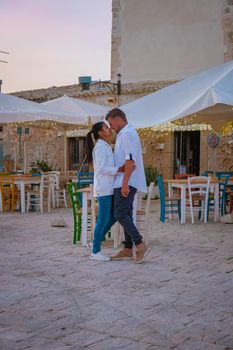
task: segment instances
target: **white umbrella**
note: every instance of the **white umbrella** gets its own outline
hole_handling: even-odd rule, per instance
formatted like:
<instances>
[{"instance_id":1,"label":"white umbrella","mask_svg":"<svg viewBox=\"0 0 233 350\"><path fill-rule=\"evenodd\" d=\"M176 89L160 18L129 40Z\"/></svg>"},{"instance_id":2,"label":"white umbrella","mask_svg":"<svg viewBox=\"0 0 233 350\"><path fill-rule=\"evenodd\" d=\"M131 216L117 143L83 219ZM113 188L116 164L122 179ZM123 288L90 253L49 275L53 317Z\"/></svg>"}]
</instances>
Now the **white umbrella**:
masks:
<instances>
[{"instance_id":1,"label":"white umbrella","mask_svg":"<svg viewBox=\"0 0 233 350\"><path fill-rule=\"evenodd\" d=\"M33 102L20 98L6 94L0 93L0 123L19 122L31 121L36 120L46 119L47 115L43 109L37 104Z\"/></svg>"},{"instance_id":2,"label":"white umbrella","mask_svg":"<svg viewBox=\"0 0 233 350\"><path fill-rule=\"evenodd\" d=\"M84 124L95 123L103 119L109 109L108 107L101 105L84 101L64 95L62 97L42 103L41 104L47 109L52 112L57 111L67 115L71 116L75 119L83 118Z\"/></svg>"},{"instance_id":3,"label":"white umbrella","mask_svg":"<svg viewBox=\"0 0 233 350\"><path fill-rule=\"evenodd\" d=\"M233 104L233 61L220 65L176 83L144 97L140 98L121 107L126 114L129 121L137 128L149 127L165 123L179 119L183 117L188 116L203 110L200 114L200 120L205 121L217 120L228 121L233 121L233 112L231 107ZM218 108L217 113L213 113L213 106L217 104L221 104ZM211 110L207 110L210 106Z\"/></svg>"},{"instance_id":4,"label":"white umbrella","mask_svg":"<svg viewBox=\"0 0 233 350\"><path fill-rule=\"evenodd\" d=\"M85 120L80 118L76 118L74 119L72 115L64 114L60 112L56 112L48 111L46 107L40 104L14 96L6 94L0 93L0 123L13 123L11 122L17 123L38 121L42 121L44 120L60 122L70 124L80 124L85 122Z\"/></svg>"}]
</instances>

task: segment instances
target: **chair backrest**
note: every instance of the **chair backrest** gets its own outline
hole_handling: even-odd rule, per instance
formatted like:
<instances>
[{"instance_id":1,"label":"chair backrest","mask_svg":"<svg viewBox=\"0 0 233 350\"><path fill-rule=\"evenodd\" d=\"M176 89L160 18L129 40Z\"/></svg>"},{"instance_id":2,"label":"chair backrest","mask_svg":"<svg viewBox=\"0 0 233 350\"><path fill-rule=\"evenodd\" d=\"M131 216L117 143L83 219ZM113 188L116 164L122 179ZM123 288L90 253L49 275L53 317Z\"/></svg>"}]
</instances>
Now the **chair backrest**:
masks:
<instances>
[{"instance_id":1,"label":"chair backrest","mask_svg":"<svg viewBox=\"0 0 233 350\"><path fill-rule=\"evenodd\" d=\"M54 184L54 188L58 190L60 187L60 181L59 176L57 172L51 172L49 173L53 186Z\"/></svg>"},{"instance_id":2,"label":"chair backrest","mask_svg":"<svg viewBox=\"0 0 233 350\"><path fill-rule=\"evenodd\" d=\"M79 194L77 191L78 189L78 184L75 182L71 182L66 185L69 194L72 207L74 213L77 213L77 209L78 211L81 207L81 204Z\"/></svg>"},{"instance_id":3,"label":"chair backrest","mask_svg":"<svg viewBox=\"0 0 233 350\"><path fill-rule=\"evenodd\" d=\"M175 179L187 179L187 178L195 176L195 174L175 174Z\"/></svg>"},{"instance_id":4,"label":"chair backrest","mask_svg":"<svg viewBox=\"0 0 233 350\"><path fill-rule=\"evenodd\" d=\"M233 176L233 171L216 171L215 173L216 177L220 178L218 177L220 176L225 176L229 175L230 177Z\"/></svg>"},{"instance_id":5,"label":"chair backrest","mask_svg":"<svg viewBox=\"0 0 233 350\"><path fill-rule=\"evenodd\" d=\"M159 188L160 198L161 203L164 203L165 205L165 194L163 180L161 176L157 176L157 183Z\"/></svg>"},{"instance_id":6,"label":"chair backrest","mask_svg":"<svg viewBox=\"0 0 233 350\"><path fill-rule=\"evenodd\" d=\"M202 176L210 176L214 174L214 172L212 171L207 171L209 170L205 171L202 173Z\"/></svg>"},{"instance_id":7,"label":"chair backrest","mask_svg":"<svg viewBox=\"0 0 233 350\"><path fill-rule=\"evenodd\" d=\"M0 206L2 209L3 212L4 210L4 206L5 200L9 199L9 208L12 213L14 210L15 188L14 184L14 180L10 178L6 177L6 178L1 177L0 180L0 198L2 202ZM10 195L11 197L8 196Z\"/></svg>"},{"instance_id":8,"label":"chair backrest","mask_svg":"<svg viewBox=\"0 0 233 350\"><path fill-rule=\"evenodd\" d=\"M51 177L51 175L47 174L42 174L41 178L40 187L40 191L42 192L46 189L50 188L51 186L52 185L53 185Z\"/></svg>"},{"instance_id":9,"label":"chair backrest","mask_svg":"<svg viewBox=\"0 0 233 350\"><path fill-rule=\"evenodd\" d=\"M190 196L198 194L207 195L209 194L210 184L211 177L201 176L196 176L194 177L189 177L188 180L188 187Z\"/></svg>"},{"instance_id":10,"label":"chair backrest","mask_svg":"<svg viewBox=\"0 0 233 350\"><path fill-rule=\"evenodd\" d=\"M77 174L77 182L79 186L86 185L88 185L93 184L94 176L94 172L80 172L78 173Z\"/></svg>"},{"instance_id":11,"label":"chair backrest","mask_svg":"<svg viewBox=\"0 0 233 350\"><path fill-rule=\"evenodd\" d=\"M219 183L219 189L220 193L221 193L225 195L226 189L229 179L230 175L219 175L218 178L219 180L223 180L223 181Z\"/></svg>"}]
</instances>

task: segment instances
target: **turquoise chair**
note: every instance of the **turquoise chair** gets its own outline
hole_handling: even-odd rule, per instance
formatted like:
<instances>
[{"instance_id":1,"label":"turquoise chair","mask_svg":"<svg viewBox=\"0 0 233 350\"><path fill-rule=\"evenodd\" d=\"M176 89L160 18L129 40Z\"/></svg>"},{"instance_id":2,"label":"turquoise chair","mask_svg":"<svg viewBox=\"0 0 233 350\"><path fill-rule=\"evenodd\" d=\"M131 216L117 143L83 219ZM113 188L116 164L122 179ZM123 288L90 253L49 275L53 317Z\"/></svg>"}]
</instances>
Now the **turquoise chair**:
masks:
<instances>
[{"instance_id":1,"label":"turquoise chair","mask_svg":"<svg viewBox=\"0 0 233 350\"><path fill-rule=\"evenodd\" d=\"M87 185L93 184L94 174L94 172L77 172L77 181L79 188Z\"/></svg>"},{"instance_id":2,"label":"turquoise chair","mask_svg":"<svg viewBox=\"0 0 233 350\"><path fill-rule=\"evenodd\" d=\"M77 172L77 183L79 188L81 188L89 186L93 184L94 180L94 172ZM82 193L79 193L79 200L80 198L81 208L82 206Z\"/></svg>"},{"instance_id":3,"label":"turquoise chair","mask_svg":"<svg viewBox=\"0 0 233 350\"><path fill-rule=\"evenodd\" d=\"M92 184L93 184L94 178L94 172L77 172L77 183L79 188L87 187L88 186ZM82 193L78 193L80 202L82 208Z\"/></svg>"},{"instance_id":4,"label":"turquoise chair","mask_svg":"<svg viewBox=\"0 0 233 350\"><path fill-rule=\"evenodd\" d=\"M219 208L221 216L226 214L226 206L227 194L226 190L228 182L230 176L228 175L219 175L218 178L220 180L225 180L219 183ZM208 216L209 214L209 209L214 207L214 200L212 195L210 195L209 197L208 212Z\"/></svg>"},{"instance_id":5,"label":"turquoise chair","mask_svg":"<svg viewBox=\"0 0 233 350\"><path fill-rule=\"evenodd\" d=\"M208 176L206 177L210 176L214 174L213 171L204 171L202 174L202 176Z\"/></svg>"},{"instance_id":6,"label":"turquoise chair","mask_svg":"<svg viewBox=\"0 0 233 350\"><path fill-rule=\"evenodd\" d=\"M233 176L233 171L216 171L215 174L216 177L223 176L229 176L229 177Z\"/></svg>"},{"instance_id":7,"label":"turquoise chair","mask_svg":"<svg viewBox=\"0 0 233 350\"><path fill-rule=\"evenodd\" d=\"M178 214L180 219L180 197L166 197L165 194L163 181L161 176L158 176L157 178L158 188L159 186L160 200L160 221L164 223L166 218L166 214Z\"/></svg>"}]
</instances>

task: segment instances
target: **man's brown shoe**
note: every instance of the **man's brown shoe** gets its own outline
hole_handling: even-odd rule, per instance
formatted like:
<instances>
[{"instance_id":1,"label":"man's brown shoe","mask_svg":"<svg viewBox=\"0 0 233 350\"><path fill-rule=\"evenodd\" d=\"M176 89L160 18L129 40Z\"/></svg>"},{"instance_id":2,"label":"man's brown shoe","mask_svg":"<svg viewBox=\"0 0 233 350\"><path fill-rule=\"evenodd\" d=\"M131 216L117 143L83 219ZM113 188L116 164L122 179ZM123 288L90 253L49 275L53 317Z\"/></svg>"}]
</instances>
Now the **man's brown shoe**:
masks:
<instances>
[{"instance_id":1,"label":"man's brown shoe","mask_svg":"<svg viewBox=\"0 0 233 350\"><path fill-rule=\"evenodd\" d=\"M150 250L150 248L148 248L143 242L136 246L135 262L138 263L138 264L143 262L146 255L147 256L149 254Z\"/></svg>"},{"instance_id":2,"label":"man's brown shoe","mask_svg":"<svg viewBox=\"0 0 233 350\"><path fill-rule=\"evenodd\" d=\"M133 250L128 248L123 248L123 249L119 251L116 255L112 256L111 257L112 260L121 260L125 259L123 260L132 259L133 257Z\"/></svg>"}]
</instances>

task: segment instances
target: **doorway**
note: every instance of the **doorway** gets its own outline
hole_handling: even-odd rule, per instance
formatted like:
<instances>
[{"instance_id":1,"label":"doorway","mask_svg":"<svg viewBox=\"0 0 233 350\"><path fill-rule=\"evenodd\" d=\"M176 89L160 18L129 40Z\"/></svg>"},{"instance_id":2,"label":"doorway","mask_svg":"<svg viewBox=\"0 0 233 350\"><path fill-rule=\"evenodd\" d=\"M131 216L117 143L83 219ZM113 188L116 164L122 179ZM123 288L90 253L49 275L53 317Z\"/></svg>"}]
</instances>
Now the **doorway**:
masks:
<instances>
[{"instance_id":1,"label":"doorway","mask_svg":"<svg viewBox=\"0 0 233 350\"><path fill-rule=\"evenodd\" d=\"M68 138L68 151L69 157L68 155L69 162L68 167L69 165L69 170L79 170L84 160L86 153L86 148L85 137L72 137ZM88 163L86 161L84 165L83 163L82 171L87 171L88 167Z\"/></svg>"},{"instance_id":2,"label":"doorway","mask_svg":"<svg viewBox=\"0 0 233 350\"><path fill-rule=\"evenodd\" d=\"M192 174L199 175L200 167L200 131L179 131L174 133L174 174L182 174L187 173Z\"/></svg>"}]
</instances>

